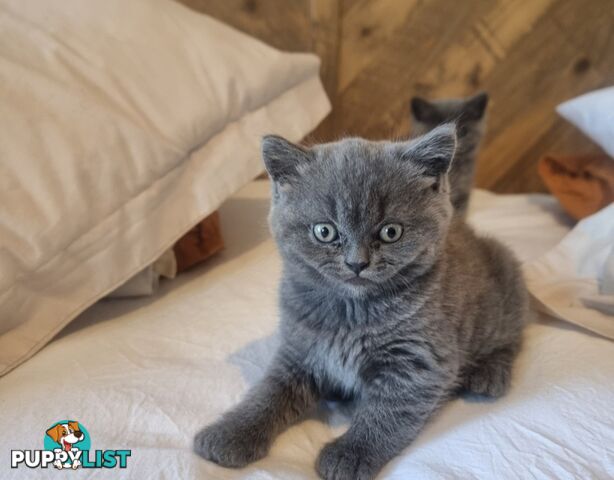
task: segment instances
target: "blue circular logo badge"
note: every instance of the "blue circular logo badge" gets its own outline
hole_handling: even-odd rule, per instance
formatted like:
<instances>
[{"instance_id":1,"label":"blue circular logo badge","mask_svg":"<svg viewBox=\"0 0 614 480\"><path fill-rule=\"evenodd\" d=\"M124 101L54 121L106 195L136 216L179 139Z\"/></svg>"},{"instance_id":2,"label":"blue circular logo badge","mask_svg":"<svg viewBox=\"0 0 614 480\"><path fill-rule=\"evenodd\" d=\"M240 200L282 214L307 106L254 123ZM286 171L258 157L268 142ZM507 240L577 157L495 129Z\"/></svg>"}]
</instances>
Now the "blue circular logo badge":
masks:
<instances>
[{"instance_id":1,"label":"blue circular logo badge","mask_svg":"<svg viewBox=\"0 0 614 480\"><path fill-rule=\"evenodd\" d=\"M46 430L44 438L44 450L50 450L61 449L68 452L74 448L81 450L85 450L89 451L91 447L91 441L89 433L85 427L77 421L71 420L62 420L55 423Z\"/></svg>"}]
</instances>

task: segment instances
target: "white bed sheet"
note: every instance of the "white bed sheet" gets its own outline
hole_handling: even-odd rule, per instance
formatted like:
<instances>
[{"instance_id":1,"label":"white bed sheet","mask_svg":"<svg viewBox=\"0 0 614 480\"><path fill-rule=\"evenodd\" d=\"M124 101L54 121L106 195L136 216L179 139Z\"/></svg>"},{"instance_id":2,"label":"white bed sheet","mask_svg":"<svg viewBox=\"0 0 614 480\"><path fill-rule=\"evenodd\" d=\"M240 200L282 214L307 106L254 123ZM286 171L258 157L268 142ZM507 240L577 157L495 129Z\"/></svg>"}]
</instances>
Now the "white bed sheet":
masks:
<instances>
[{"instance_id":1,"label":"white bed sheet","mask_svg":"<svg viewBox=\"0 0 614 480\"><path fill-rule=\"evenodd\" d=\"M92 449L132 449L126 470L79 470L66 475L77 478L259 479L316 479L313 464L320 447L347 428L347 417L339 407L328 406L309 419L280 435L268 457L242 470L227 470L201 460L190 451L193 434L236 402L263 373L276 345L276 287L280 271L279 259L267 229L268 189L266 182L253 182L224 204L220 213L228 249L202 268L164 285L154 298L102 301L84 313L44 350L0 380L0 466L0 478L57 478L63 474L49 470L9 469L8 461L10 449L41 449L46 428L59 419L71 418L84 424L92 437ZM614 479L614 343L559 321L543 319L527 328L526 343L516 365L511 393L495 402L460 399L451 402L423 431L415 443L385 468L378 479ZM550 196L497 196L478 191L474 197L472 221L514 247L523 260L534 258L556 244L569 228Z\"/></svg>"}]
</instances>

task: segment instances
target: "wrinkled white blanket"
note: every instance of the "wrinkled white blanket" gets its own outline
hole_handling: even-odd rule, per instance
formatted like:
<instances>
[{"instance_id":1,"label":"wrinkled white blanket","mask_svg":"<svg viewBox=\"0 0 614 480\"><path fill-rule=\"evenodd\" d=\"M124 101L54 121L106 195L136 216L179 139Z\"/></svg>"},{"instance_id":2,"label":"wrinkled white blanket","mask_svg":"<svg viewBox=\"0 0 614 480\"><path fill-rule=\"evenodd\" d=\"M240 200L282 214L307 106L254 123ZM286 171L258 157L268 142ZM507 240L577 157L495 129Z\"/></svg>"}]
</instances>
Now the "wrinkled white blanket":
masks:
<instances>
[{"instance_id":1,"label":"wrinkled white blanket","mask_svg":"<svg viewBox=\"0 0 614 480\"><path fill-rule=\"evenodd\" d=\"M614 340L614 203L599 212L579 222L567 236L554 248L538 259L525 265L524 272L531 291L540 309L546 313L579 325Z\"/></svg>"},{"instance_id":2,"label":"wrinkled white blanket","mask_svg":"<svg viewBox=\"0 0 614 480\"><path fill-rule=\"evenodd\" d=\"M190 452L193 433L234 404L263 373L276 345L276 289L281 265L267 230L268 186L256 181L226 203L220 211L227 249L202 268L162 286L157 296L130 300L103 301L84 313L59 337L30 360L0 379L0 423L5 434L0 436L0 477L5 479L73 477L77 478L188 479L315 479L313 464L320 448L347 427L347 418L339 408L331 407L280 435L268 457L243 470L227 470L204 461ZM561 321L544 319L528 327L525 344L516 366L511 393L495 402L460 399L451 402L423 431L417 441L386 467L379 478L391 480L491 479L614 479L614 343ZM525 261L537 258L559 242L569 229L548 196L496 196L479 192L474 199L473 222L511 245ZM83 423L91 435L92 449L133 449L126 470L95 470L61 473L51 470L9 469L9 449L42 448L46 427L66 417Z\"/></svg>"}]
</instances>

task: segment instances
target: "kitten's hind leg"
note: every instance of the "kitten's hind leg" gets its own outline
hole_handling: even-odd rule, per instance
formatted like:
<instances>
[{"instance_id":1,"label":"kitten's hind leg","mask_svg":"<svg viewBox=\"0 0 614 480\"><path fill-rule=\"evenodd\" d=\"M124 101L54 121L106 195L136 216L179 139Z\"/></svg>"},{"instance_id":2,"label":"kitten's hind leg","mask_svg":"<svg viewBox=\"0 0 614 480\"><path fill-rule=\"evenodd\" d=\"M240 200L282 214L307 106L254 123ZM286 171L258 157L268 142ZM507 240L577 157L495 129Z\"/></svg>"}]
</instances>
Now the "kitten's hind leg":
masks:
<instances>
[{"instance_id":1,"label":"kitten's hind leg","mask_svg":"<svg viewBox=\"0 0 614 480\"><path fill-rule=\"evenodd\" d=\"M478 358L473 366L464 376L462 386L463 390L470 393L496 398L505 394L509 388L511 382L512 366L518 351L518 346L514 345L510 345L496 350L487 355Z\"/></svg>"},{"instance_id":2,"label":"kitten's hind leg","mask_svg":"<svg viewBox=\"0 0 614 480\"><path fill-rule=\"evenodd\" d=\"M287 359L278 359L273 361L272 366L264 379L251 390L243 401L216 422L200 431L195 437L193 447L196 453L206 459L226 467L240 468L265 456L276 435L301 417L305 412L316 404L318 397L310 377L298 365L294 365Z\"/></svg>"}]
</instances>

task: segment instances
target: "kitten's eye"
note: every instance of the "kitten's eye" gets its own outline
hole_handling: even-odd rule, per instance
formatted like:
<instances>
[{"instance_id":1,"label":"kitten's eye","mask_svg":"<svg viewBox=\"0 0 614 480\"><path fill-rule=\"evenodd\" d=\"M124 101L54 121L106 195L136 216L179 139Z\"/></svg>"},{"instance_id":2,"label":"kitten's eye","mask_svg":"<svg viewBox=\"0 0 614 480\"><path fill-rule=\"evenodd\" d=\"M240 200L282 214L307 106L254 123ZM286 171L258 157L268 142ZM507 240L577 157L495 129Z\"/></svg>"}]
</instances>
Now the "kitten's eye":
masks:
<instances>
[{"instance_id":1,"label":"kitten's eye","mask_svg":"<svg viewBox=\"0 0 614 480\"><path fill-rule=\"evenodd\" d=\"M387 243L393 243L399 240L403 232L403 227L399 224L387 224L380 230L379 235L381 240Z\"/></svg>"},{"instance_id":2,"label":"kitten's eye","mask_svg":"<svg viewBox=\"0 0 614 480\"><path fill-rule=\"evenodd\" d=\"M329 243L333 241L337 238L337 230L332 224L328 223L318 223L313 228L313 233L317 240L323 243Z\"/></svg>"}]
</instances>

